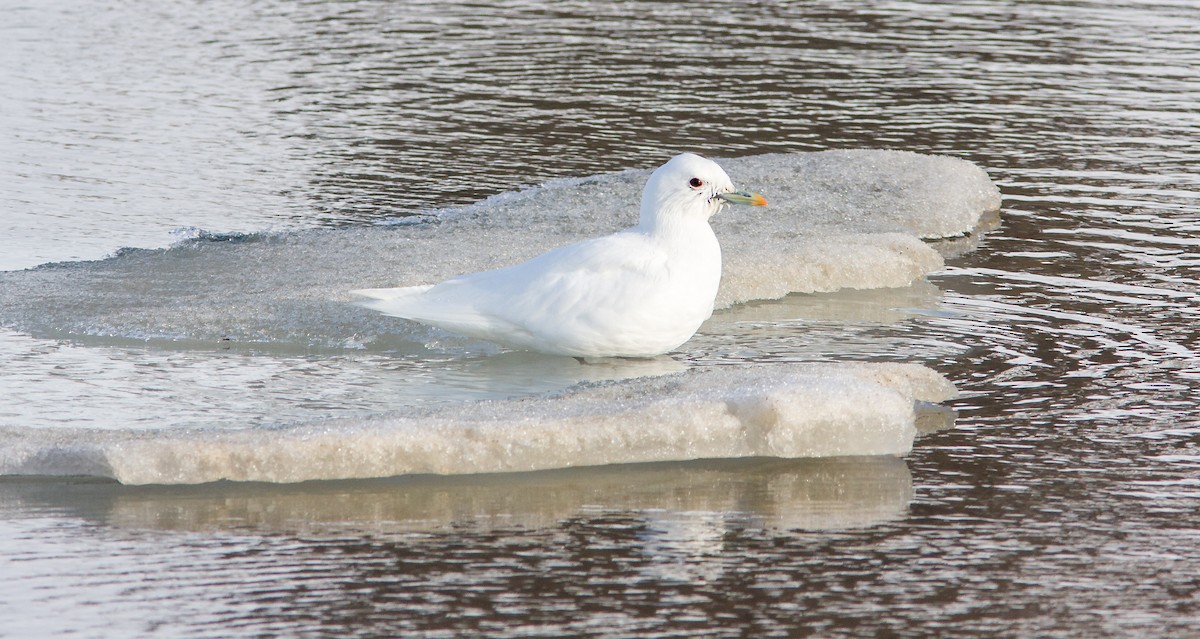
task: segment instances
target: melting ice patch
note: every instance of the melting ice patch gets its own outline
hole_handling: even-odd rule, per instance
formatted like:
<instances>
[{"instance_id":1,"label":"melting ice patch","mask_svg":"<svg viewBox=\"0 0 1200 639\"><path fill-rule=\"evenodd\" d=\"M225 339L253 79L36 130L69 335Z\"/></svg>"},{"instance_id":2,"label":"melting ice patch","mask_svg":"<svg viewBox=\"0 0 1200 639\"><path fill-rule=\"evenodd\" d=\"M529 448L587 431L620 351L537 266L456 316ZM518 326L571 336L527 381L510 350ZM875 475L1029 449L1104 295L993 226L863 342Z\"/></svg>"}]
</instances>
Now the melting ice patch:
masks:
<instances>
[{"instance_id":1,"label":"melting ice patch","mask_svg":"<svg viewBox=\"0 0 1200 639\"><path fill-rule=\"evenodd\" d=\"M705 350L747 345L711 332L738 330L743 309L770 324L772 309L735 308L717 313L675 366L653 371L658 377L599 382L573 371L556 383L543 361L505 363L504 376L524 366L539 373L537 388L492 393L490 397L539 396L489 401L400 402L377 391L416 388L409 380L471 361L500 361L495 346L370 312L350 302L349 289L434 282L460 273L508 265L563 244L633 225L646 172L630 171L546 185L429 216L413 223L275 234L200 235L163 250L125 250L106 260L49 265L25 271L0 273L0 324L38 346L0 370L0 384L40 398L41 378L82 392L31 417L11 395L0 407L0 474L95 475L132 483L194 483L225 479L286 482L417 473L474 473L712 457L898 455L910 449L915 431L914 401L943 401L953 390L946 380L919 365L749 365L686 369L685 361L728 361ZM718 307L798 293L911 286L942 265L941 255L922 239L970 234L999 204L999 195L982 170L964 161L879 150L751 157L721 162L738 187L763 192L772 204L760 210L728 209L713 219L726 259ZM803 358L776 349L805 339L804 326L781 325L760 345L775 359ZM112 373L79 350L118 351L131 375ZM80 380L54 363L66 358L106 371ZM230 349L242 357L270 363L239 367ZM322 363L318 374L296 370L312 360ZM592 378L625 378L624 367ZM25 348L10 338L0 353ZM52 347L58 339L70 342L68 353ZM208 369L228 372L197 378Z\"/></svg>"},{"instance_id":2,"label":"melting ice patch","mask_svg":"<svg viewBox=\"0 0 1200 639\"><path fill-rule=\"evenodd\" d=\"M917 431L915 401L940 402L954 396L954 386L932 370L913 364L796 364L701 368L660 377L578 388L555 396L417 407L405 412L355 419L331 420L268 429L115 431L44 429L1 429L0 474L108 476L128 484L190 484L221 480L291 482L320 479L368 478L422 473L455 474L524 471L581 466L711 458L900 455L909 451Z\"/></svg>"}]
</instances>

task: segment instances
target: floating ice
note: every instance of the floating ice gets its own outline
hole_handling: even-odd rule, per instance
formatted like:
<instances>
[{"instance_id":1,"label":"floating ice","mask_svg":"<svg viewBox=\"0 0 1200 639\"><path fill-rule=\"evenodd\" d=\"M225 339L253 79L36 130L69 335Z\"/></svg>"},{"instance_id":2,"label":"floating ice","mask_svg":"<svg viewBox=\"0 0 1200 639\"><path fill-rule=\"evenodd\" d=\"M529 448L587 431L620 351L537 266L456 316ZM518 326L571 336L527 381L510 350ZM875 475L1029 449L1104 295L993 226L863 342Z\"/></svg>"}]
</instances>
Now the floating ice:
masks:
<instances>
[{"instance_id":1,"label":"floating ice","mask_svg":"<svg viewBox=\"0 0 1200 639\"><path fill-rule=\"evenodd\" d=\"M634 223L645 172L632 171L546 185L404 224L272 234L193 237L165 250L126 250L106 260L49 265L25 271L0 273L0 326L23 336L3 343L0 385L11 392L0 400L0 474L92 475L132 483L199 483L225 479L284 482L421 473L480 473L703 458L902 455L911 447L916 428L914 401L940 402L953 392L949 382L919 365L744 364L672 371L653 365L653 378L627 379L632 368L594 369L572 365L569 371L494 355L496 347L373 313L352 303L347 291L354 287L416 284L513 263L581 238L603 235ZM896 304L932 304L938 293L921 282L943 263L940 254L920 238L963 236L1000 204L995 188L980 169L963 161L896 152L846 151L722 160L737 185L765 193L772 205L760 211L727 209L713 220L726 260L718 306L801 293L906 286ZM790 319L775 321L772 314L793 312L779 304L722 310L686 348L696 349L673 363L728 361L727 353L751 350L773 360L797 357L778 348L806 337ZM410 390L449 388L454 382L422 384L433 366L451 379L479 361L494 362L503 374L467 374L505 388L530 370L530 388L405 400ZM70 401L21 404L22 392L40 398L70 396ZM766 338L738 323L761 316ZM505 397L544 393L523 399L459 401L463 396ZM864 342L856 353L876 353ZM880 315L873 302L863 312Z\"/></svg>"},{"instance_id":2,"label":"floating ice","mask_svg":"<svg viewBox=\"0 0 1200 639\"><path fill-rule=\"evenodd\" d=\"M186 347L220 347L249 342L271 349L343 348L350 344L397 349L399 341L418 346L431 340L431 329L381 316L350 303L349 289L437 282L458 274L509 265L579 239L607 234L634 224L647 171L630 171L561 182L491 199L412 224L261 235L202 236L163 250L128 250L98 262L65 263L16 272L0 272L0 325L38 337L174 343ZM772 203L769 207L727 209L712 219L724 256L724 274L716 307L798 293L909 286L943 265L941 255L919 238L951 237L970 232L999 205L999 192L981 169L963 160L890 151L834 151L818 153L766 155L720 161L739 186L764 193Z\"/></svg>"},{"instance_id":3,"label":"floating ice","mask_svg":"<svg viewBox=\"0 0 1200 639\"><path fill-rule=\"evenodd\" d=\"M110 477L127 484L189 484L221 480L291 482L320 479L369 478L421 473L454 474L524 471L581 466L710 458L902 455L910 450L916 433L915 401L940 402L954 395L953 385L933 371L915 364L796 364L701 368L653 378L581 387L555 396L417 407L403 413L317 422L275 428L222 431L206 429L131 431L0 429L0 475L81 475Z\"/></svg>"}]
</instances>

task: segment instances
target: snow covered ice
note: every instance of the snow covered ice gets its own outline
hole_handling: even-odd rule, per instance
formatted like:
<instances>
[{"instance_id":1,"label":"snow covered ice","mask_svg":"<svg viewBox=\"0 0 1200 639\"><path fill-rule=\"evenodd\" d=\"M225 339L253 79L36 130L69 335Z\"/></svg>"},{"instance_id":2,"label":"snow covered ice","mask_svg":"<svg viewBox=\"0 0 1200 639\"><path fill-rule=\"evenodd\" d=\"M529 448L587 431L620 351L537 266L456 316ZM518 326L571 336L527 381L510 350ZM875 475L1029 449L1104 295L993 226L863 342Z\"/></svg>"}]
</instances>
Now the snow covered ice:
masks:
<instances>
[{"instance_id":1,"label":"snow covered ice","mask_svg":"<svg viewBox=\"0 0 1200 639\"><path fill-rule=\"evenodd\" d=\"M698 368L677 374L575 389L556 396L421 407L399 414L297 425L285 428L203 432L158 429L142 431L73 431L34 429L4 432L0 466L6 474L61 474L111 477L128 484L198 483L221 480L291 482L319 479L365 478L424 473L451 474L526 471L604 464L737 457L817 457L863 455L900 455L909 451L916 433L915 401L941 402L954 396L953 386L930 369L910 364L791 365Z\"/></svg>"}]
</instances>

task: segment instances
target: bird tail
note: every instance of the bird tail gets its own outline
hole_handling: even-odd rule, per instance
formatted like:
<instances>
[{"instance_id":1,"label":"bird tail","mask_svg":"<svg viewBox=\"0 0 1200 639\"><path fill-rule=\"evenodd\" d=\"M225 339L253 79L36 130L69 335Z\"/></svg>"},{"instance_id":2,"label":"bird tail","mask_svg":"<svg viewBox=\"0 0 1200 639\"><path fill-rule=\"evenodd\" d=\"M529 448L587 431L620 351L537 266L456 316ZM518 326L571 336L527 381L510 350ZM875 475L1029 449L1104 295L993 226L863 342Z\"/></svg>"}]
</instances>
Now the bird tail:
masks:
<instances>
[{"instance_id":1,"label":"bird tail","mask_svg":"<svg viewBox=\"0 0 1200 639\"><path fill-rule=\"evenodd\" d=\"M393 316L405 318L411 318L420 295L433 287L430 285L393 288L360 289L351 291L352 294L364 297L369 299L358 302L363 306Z\"/></svg>"}]
</instances>

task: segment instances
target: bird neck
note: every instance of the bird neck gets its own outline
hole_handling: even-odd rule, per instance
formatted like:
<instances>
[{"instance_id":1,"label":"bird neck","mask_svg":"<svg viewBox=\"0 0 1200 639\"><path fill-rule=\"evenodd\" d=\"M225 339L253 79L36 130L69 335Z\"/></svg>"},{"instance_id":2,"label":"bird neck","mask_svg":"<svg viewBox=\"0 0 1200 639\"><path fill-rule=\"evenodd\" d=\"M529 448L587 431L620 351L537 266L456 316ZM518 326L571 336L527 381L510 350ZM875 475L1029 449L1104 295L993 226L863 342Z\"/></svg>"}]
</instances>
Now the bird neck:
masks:
<instances>
[{"instance_id":1,"label":"bird neck","mask_svg":"<svg viewBox=\"0 0 1200 639\"><path fill-rule=\"evenodd\" d=\"M708 216L702 211L694 210L695 205L686 206L667 202L643 202L638 229L651 236L664 237L671 237L675 236L686 237L692 233L706 231L711 234L711 228L708 223Z\"/></svg>"},{"instance_id":2,"label":"bird neck","mask_svg":"<svg viewBox=\"0 0 1200 639\"><path fill-rule=\"evenodd\" d=\"M705 217L693 215L660 215L648 220L643 219L636 230L655 239L659 244L677 246L685 249L689 246L694 246L698 249L697 242L707 242L707 238L714 238L713 230Z\"/></svg>"}]
</instances>

